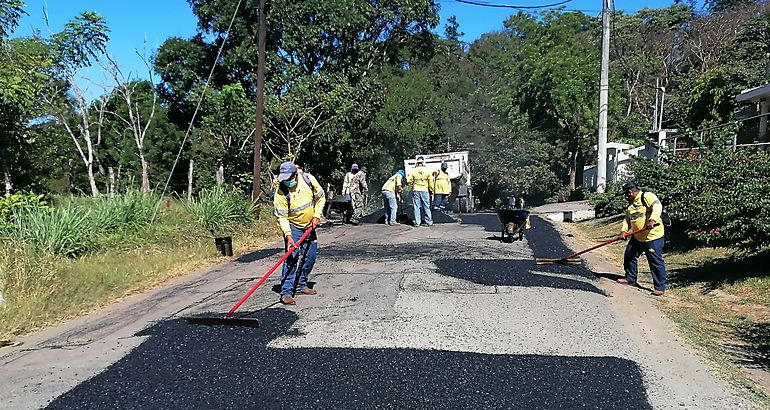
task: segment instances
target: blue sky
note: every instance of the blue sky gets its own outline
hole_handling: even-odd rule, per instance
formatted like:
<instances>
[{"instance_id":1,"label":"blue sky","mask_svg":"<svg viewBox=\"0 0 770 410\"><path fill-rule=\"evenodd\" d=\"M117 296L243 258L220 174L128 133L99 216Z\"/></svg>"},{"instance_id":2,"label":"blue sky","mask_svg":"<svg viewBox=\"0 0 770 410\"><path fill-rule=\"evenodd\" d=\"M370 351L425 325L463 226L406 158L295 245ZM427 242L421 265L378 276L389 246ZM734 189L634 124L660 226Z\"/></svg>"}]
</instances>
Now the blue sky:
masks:
<instances>
[{"instance_id":1,"label":"blue sky","mask_svg":"<svg viewBox=\"0 0 770 410\"><path fill-rule=\"evenodd\" d=\"M14 35L23 36L31 34L35 29L47 32L43 10L47 9L52 32L59 31L68 20L85 10L96 11L105 17L111 30L109 52L116 58L124 72L131 72L134 76L147 77L147 70L137 52L151 55L165 39L173 36L188 37L195 33L197 22L186 0L26 0L28 16L23 19ZM460 30L465 33L464 41L471 42L485 32L501 29L503 21L511 14L515 14L516 10L490 8L467 5L451 0L438 0L441 7L441 25L435 30L441 34L447 18L455 14L460 24ZM616 8L632 12L644 7L662 7L671 4L674 0L647 0L642 2L631 0L616 0ZM601 8L602 0L573 0L565 8L582 10L587 14L598 15ZM496 4L536 5L556 2L553 0L484 0ZM99 82L99 70L92 69L83 74ZM89 94L97 92L91 89Z\"/></svg>"}]
</instances>

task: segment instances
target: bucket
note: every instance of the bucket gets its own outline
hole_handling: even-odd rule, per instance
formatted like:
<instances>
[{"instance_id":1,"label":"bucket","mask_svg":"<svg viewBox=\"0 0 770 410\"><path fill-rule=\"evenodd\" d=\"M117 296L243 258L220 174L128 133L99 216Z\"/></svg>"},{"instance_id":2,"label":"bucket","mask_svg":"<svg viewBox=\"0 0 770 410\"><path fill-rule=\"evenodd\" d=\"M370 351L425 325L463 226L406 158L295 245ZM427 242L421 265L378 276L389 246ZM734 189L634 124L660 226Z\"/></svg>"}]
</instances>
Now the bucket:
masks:
<instances>
[{"instance_id":1,"label":"bucket","mask_svg":"<svg viewBox=\"0 0 770 410\"><path fill-rule=\"evenodd\" d=\"M218 250L222 256L233 256L232 245L232 237L228 236L226 237L219 237L215 238L215 244Z\"/></svg>"}]
</instances>

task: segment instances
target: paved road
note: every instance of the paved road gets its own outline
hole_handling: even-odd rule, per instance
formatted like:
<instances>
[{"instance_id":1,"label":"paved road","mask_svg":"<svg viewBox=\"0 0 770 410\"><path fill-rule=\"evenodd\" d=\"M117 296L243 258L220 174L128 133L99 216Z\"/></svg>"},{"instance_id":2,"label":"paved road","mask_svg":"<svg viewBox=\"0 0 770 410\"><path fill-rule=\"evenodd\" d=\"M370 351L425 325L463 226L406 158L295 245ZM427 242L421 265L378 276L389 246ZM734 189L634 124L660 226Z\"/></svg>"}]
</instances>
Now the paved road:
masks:
<instances>
[{"instance_id":1,"label":"paved road","mask_svg":"<svg viewBox=\"0 0 770 410\"><path fill-rule=\"evenodd\" d=\"M225 311L276 258L280 249L273 248L247 255L233 263L193 275L150 294L134 297L97 314L28 337L22 347L0 349L0 408L108 409L123 408L434 408L511 408L534 409L573 408L610 409L687 408L733 408L750 406L734 396L675 336L657 330L655 340L640 339L633 315L617 307L612 285L596 280L590 272L579 267L534 265L533 256L560 256L569 252L554 229L542 220L533 220L534 228L524 242L502 243L494 238L499 226L495 214L466 215L461 223L421 228L376 226L338 227L321 232L321 250L314 277L319 296L300 296L296 307L277 306L271 280L244 305L244 313L261 320L260 328L195 327L173 317ZM650 308L643 296L640 303Z\"/></svg>"}]
</instances>

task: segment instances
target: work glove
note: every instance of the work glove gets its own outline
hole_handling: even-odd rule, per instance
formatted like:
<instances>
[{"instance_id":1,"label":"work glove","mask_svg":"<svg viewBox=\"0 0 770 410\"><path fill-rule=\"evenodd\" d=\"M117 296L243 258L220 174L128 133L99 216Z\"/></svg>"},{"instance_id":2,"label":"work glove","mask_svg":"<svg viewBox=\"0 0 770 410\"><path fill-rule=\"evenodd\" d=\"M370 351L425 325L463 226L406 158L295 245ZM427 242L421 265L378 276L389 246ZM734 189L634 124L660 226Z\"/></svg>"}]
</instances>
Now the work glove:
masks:
<instances>
[{"instance_id":1,"label":"work glove","mask_svg":"<svg viewBox=\"0 0 770 410\"><path fill-rule=\"evenodd\" d=\"M622 232L619 234L619 238L622 240L626 240L630 235L630 233L628 232Z\"/></svg>"}]
</instances>

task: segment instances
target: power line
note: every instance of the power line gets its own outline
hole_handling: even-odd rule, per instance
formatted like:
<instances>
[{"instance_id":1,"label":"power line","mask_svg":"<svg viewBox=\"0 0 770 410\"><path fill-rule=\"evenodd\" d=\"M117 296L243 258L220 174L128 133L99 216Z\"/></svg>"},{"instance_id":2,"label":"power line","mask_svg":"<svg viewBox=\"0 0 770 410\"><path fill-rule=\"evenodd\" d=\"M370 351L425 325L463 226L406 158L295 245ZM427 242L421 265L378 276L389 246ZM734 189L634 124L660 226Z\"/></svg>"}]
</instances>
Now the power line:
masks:
<instances>
[{"instance_id":1,"label":"power line","mask_svg":"<svg viewBox=\"0 0 770 410\"><path fill-rule=\"evenodd\" d=\"M555 3L543 5L529 6L512 5L491 3L471 0L453 0L459 3L485 7L498 8L521 9L541 9L554 7L566 4L571 2L573 0L565 0Z\"/></svg>"}]
</instances>

